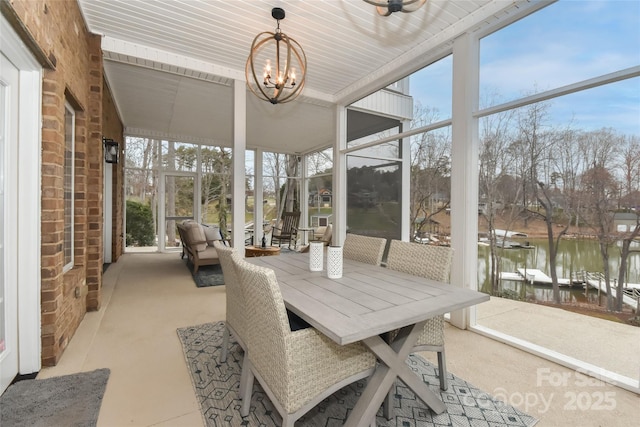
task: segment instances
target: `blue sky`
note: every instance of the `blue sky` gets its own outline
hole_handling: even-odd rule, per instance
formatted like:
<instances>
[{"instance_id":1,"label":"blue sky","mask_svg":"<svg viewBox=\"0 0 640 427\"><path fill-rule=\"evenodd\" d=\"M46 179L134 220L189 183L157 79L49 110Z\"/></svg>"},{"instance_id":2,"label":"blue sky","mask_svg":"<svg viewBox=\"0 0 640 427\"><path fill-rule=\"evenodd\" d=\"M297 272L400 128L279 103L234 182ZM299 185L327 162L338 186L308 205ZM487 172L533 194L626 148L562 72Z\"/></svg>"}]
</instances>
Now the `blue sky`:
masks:
<instances>
[{"instance_id":1,"label":"blue sky","mask_svg":"<svg viewBox=\"0 0 640 427\"><path fill-rule=\"evenodd\" d=\"M512 100L534 91L544 91L634 66L640 65L640 0L611 0L607 1L561 0L514 24L481 40L481 73L480 78L481 100L491 99L496 103ZM613 127L622 133L640 136L640 77L604 87L589 90L551 101L551 112L561 125L573 118L573 128L588 130L604 127ZM451 115L451 58L449 57L415 74L411 80L411 92L415 99L424 105L438 108L441 119Z\"/></svg>"}]
</instances>

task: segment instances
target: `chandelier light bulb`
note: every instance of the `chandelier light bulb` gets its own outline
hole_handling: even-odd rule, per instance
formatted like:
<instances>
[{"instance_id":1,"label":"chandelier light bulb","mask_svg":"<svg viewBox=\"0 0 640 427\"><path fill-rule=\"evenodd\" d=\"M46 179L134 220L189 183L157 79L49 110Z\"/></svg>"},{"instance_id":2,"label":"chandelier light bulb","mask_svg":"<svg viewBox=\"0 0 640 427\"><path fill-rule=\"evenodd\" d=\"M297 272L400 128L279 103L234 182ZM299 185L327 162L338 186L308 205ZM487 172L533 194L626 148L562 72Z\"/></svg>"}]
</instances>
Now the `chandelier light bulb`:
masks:
<instances>
[{"instance_id":1,"label":"chandelier light bulb","mask_svg":"<svg viewBox=\"0 0 640 427\"><path fill-rule=\"evenodd\" d=\"M271 77L271 65L270 60L267 60L265 65L264 72L264 84L268 84L268 82Z\"/></svg>"}]
</instances>

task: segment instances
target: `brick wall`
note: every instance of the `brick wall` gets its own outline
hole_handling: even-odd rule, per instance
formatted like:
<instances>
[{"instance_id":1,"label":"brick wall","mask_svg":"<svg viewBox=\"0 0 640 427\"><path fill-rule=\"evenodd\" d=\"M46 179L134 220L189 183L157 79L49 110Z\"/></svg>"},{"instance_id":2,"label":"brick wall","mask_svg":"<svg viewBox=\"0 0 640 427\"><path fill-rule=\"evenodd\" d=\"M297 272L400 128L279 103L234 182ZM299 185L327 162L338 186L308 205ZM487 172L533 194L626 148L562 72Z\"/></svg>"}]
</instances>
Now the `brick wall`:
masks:
<instances>
[{"instance_id":1,"label":"brick wall","mask_svg":"<svg viewBox=\"0 0 640 427\"><path fill-rule=\"evenodd\" d=\"M116 262L124 251L123 238L124 234L123 227L123 220L124 216L123 207L124 175L124 142L122 121L118 115L114 102L109 89L105 82L103 86L103 135L120 143L119 148L120 152L119 157L120 161L117 165L113 165L112 200L112 262Z\"/></svg>"},{"instance_id":2,"label":"brick wall","mask_svg":"<svg viewBox=\"0 0 640 427\"><path fill-rule=\"evenodd\" d=\"M43 72L42 94L43 99L41 228L42 232L41 285L42 361L44 366L56 364L87 310L98 310L101 302L102 263L103 259L102 215L103 171L102 139L104 115L117 118L112 120L109 131L120 134L116 139L121 140L122 128L111 99L103 106L104 87L100 37L88 33L76 0L10 0L9 4L31 38L51 64ZM64 211L63 179L64 175L64 125L65 101L69 102L76 112L75 143L74 267L69 272L63 273Z\"/></svg>"}]
</instances>

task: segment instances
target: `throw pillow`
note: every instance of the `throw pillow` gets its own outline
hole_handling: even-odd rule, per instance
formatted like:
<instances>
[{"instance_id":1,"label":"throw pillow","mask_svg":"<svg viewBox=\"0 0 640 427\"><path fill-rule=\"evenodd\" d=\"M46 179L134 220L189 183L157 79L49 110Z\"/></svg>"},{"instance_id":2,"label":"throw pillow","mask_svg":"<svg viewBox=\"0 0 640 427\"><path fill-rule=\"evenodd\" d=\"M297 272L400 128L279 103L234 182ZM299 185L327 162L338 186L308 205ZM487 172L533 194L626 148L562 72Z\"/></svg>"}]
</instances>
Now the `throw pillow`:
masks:
<instances>
[{"instance_id":1,"label":"throw pillow","mask_svg":"<svg viewBox=\"0 0 640 427\"><path fill-rule=\"evenodd\" d=\"M321 239L325 244L325 245L329 245L331 244L332 234L332 225L330 224L329 223L326 227L325 231Z\"/></svg>"},{"instance_id":2,"label":"throw pillow","mask_svg":"<svg viewBox=\"0 0 640 427\"><path fill-rule=\"evenodd\" d=\"M214 227L203 224L204 233L206 238L206 240L209 246L213 246L213 242L216 241L223 240L223 239L221 235L220 230L218 227Z\"/></svg>"}]
</instances>

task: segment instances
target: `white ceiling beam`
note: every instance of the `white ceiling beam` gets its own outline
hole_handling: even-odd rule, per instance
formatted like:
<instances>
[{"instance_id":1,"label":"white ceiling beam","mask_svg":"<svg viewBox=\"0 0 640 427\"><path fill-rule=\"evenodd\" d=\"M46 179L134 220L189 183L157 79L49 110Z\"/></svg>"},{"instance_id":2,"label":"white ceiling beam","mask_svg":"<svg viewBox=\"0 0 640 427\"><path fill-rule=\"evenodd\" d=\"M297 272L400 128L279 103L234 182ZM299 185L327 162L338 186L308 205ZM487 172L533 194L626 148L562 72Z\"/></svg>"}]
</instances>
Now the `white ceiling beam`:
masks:
<instances>
[{"instance_id":1,"label":"white ceiling beam","mask_svg":"<svg viewBox=\"0 0 640 427\"><path fill-rule=\"evenodd\" d=\"M127 136L147 138L160 140L177 141L188 143L208 145L214 145L226 147L232 147L232 141L223 141L206 138L196 137L188 135L178 134L134 127L126 126L123 133Z\"/></svg>"},{"instance_id":2,"label":"white ceiling beam","mask_svg":"<svg viewBox=\"0 0 640 427\"><path fill-rule=\"evenodd\" d=\"M110 59L128 63L135 64L142 64L141 60L164 64L178 68L192 70L226 78L227 79L245 81L245 75L243 70L237 70L221 66L208 62L146 46L107 36L104 36L102 40L102 50L107 53Z\"/></svg>"},{"instance_id":3,"label":"white ceiling beam","mask_svg":"<svg viewBox=\"0 0 640 427\"><path fill-rule=\"evenodd\" d=\"M210 62L200 60L187 56L181 55L107 36L103 36L102 43L102 49L106 59L158 70L202 80L210 81L230 87L233 80L246 82L244 71L220 66ZM335 104L335 96L311 89L305 88L300 98L303 102L319 105Z\"/></svg>"}]
</instances>

